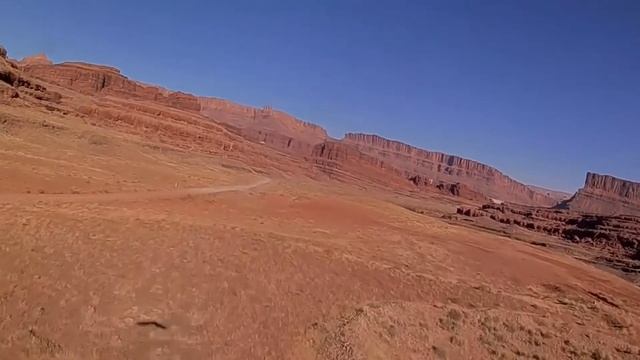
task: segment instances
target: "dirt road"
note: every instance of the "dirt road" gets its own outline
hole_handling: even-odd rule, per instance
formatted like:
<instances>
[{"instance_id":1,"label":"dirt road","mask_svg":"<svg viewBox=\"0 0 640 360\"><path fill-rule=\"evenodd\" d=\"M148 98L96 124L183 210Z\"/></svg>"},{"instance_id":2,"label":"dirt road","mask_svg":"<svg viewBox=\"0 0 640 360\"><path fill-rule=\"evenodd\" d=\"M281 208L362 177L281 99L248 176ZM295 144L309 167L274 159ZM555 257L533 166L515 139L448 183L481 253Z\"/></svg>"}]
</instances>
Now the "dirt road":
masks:
<instances>
[{"instance_id":1,"label":"dirt road","mask_svg":"<svg viewBox=\"0 0 640 360\"><path fill-rule=\"evenodd\" d=\"M217 186L197 188L190 188L170 190L138 192L101 193L79 194L0 194L0 203L16 203L53 202L98 202L156 200L163 199L174 199L188 196L213 194L218 193L249 190L271 182L269 178L264 178L249 184L243 185L237 185Z\"/></svg>"}]
</instances>

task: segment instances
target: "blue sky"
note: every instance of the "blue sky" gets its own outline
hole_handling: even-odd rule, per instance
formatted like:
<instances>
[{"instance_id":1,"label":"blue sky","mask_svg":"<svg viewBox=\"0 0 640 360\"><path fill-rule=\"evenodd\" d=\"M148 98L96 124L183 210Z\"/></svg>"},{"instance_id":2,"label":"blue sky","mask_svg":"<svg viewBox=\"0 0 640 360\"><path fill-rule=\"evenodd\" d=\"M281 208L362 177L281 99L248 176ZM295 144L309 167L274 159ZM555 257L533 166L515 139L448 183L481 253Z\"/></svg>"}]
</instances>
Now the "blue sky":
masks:
<instances>
[{"instance_id":1,"label":"blue sky","mask_svg":"<svg viewBox=\"0 0 640 360\"><path fill-rule=\"evenodd\" d=\"M375 133L418 146L471 158L494 166L520 181L570 191L581 186L588 170L640 181L640 1L539 0L523 1L222 1L45 1L23 0L3 3L0 25L0 41L15 58L43 51L55 61L77 60L114 65L131 78L197 94L221 97L256 106L268 104L325 127L334 138L350 131Z\"/></svg>"}]
</instances>

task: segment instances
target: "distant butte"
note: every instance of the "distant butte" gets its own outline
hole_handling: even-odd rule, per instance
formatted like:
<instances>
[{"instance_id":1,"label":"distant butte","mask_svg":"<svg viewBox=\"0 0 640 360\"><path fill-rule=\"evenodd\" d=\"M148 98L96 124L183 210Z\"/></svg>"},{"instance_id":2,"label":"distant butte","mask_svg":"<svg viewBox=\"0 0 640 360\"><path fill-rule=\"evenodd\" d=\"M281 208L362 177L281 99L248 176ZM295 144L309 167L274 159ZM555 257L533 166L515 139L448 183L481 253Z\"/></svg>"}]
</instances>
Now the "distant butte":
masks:
<instances>
[{"instance_id":1,"label":"distant butte","mask_svg":"<svg viewBox=\"0 0 640 360\"><path fill-rule=\"evenodd\" d=\"M630 181L621 179L608 175L602 175L591 172L587 174L584 187L577 192L574 196L558 205L558 208L568 209L585 213L593 213L605 215L633 215L640 216L640 183Z\"/></svg>"}]
</instances>

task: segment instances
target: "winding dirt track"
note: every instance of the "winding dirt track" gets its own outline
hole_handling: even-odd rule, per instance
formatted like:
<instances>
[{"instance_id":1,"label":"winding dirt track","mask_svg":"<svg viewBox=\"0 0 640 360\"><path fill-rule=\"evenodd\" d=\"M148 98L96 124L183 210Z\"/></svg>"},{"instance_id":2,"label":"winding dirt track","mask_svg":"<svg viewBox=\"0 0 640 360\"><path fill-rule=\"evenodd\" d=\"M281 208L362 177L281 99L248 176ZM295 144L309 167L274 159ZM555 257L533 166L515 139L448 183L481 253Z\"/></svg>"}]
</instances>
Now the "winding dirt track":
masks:
<instances>
[{"instance_id":1,"label":"winding dirt track","mask_svg":"<svg viewBox=\"0 0 640 360\"><path fill-rule=\"evenodd\" d=\"M199 188L191 188L171 190L140 192L106 193L78 194L0 194L0 203L23 203L46 202L100 202L123 201L134 201L147 200L170 199L179 198L187 196L212 194L225 192L242 191L246 191L271 182L269 178L263 178L253 183L242 185L234 185L218 186Z\"/></svg>"}]
</instances>

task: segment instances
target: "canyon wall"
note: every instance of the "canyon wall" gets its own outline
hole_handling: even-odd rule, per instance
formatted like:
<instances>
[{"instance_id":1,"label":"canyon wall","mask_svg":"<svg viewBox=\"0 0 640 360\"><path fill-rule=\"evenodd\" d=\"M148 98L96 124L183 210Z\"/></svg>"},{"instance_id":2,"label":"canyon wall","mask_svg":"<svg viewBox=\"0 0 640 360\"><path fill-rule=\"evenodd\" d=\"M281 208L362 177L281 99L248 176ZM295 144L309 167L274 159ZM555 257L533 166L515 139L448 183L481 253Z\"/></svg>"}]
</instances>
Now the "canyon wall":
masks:
<instances>
[{"instance_id":1,"label":"canyon wall","mask_svg":"<svg viewBox=\"0 0 640 360\"><path fill-rule=\"evenodd\" d=\"M510 227L517 226L525 229L559 237L577 243L605 250L607 255L617 259L631 259L640 260L640 217L629 215L616 215L590 214L577 212L566 209L560 209L533 207L488 203L479 208L458 207L457 214L470 217L490 219ZM635 272L633 266L625 270L629 272ZM477 224L489 225L485 221L480 220ZM620 265L625 264L615 261Z\"/></svg>"},{"instance_id":2,"label":"canyon wall","mask_svg":"<svg viewBox=\"0 0 640 360\"><path fill-rule=\"evenodd\" d=\"M228 125L230 130L249 140L289 153L304 155L309 155L314 145L323 141L328 137L324 129L316 125L302 121L288 114L269 108L255 108L234 103L226 100L209 97L197 97L187 93L170 91L161 87L141 83L130 79L123 75L114 67L76 62L67 62L53 65L43 54L23 59L18 64L25 74L43 81L87 95L98 96L107 96L136 101L146 101L190 112L195 112L215 122Z\"/></svg>"},{"instance_id":3,"label":"canyon wall","mask_svg":"<svg viewBox=\"0 0 640 360\"><path fill-rule=\"evenodd\" d=\"M549 196L535 191L525 185L510 178L494 168L475 161L439 152L428 151L400 142L386 139L376 135L353 133L345 134L343 142L354 145L358 150L382 160L389 166L403 171L407 178L418 175L427 179L431 183L461 183L473 191L498 200L531 205L550 206L556 203L554 199Z\"/></svg>"},{"instance_id":4,"label":"canyon wall","mask_svg":"<svg viewBox=\"0 0 640 360\"><path fill-rule=\"evenodd\" d=\"M56 103L60 101L61 95L54 91L48 90L46 86L42 82L32 79L24 74L18 63L7 57L6 49L0 46L0 101L12 101L18 99L23 99L28 98L32 101L38 102L42 101L50 103Z\"/></svg>"},{"instance_id":5,"label":"canyon wall","mask_svg":"<svg viewBox=\"0 0 640 360\"><path fill-rule=\"evenodd\" d=\"M194 96L153 86L148 86L126 78L117 69L106 66L77 63L52 64L43 56L17 61L7 58L0 53L0 103L23 107L29 107L50 113L82 119L85 124L134 135L142 139L185 150L210 154L251 154L252 159L258 158L264 150L227 130L224 126L211 121L199 114L199 104Z\"/></svg>"},{"instance_id":6,"label":"canyon wall","mask_svg":"<svg viewBox=\"0 0 640 360\"><path fill-rule=\"evenodd\" d=\"M310 157L310 159L315 168L335 179L354 182L357 184L376 184L391 189L415 190L416 186L406 179L402 171L386 164L383 160L377 157L369 155L359 150L354 145L334 140L328 140L313 147Z\"/></svg>"},{"instance_id":7,"label":"canyon wall","mask_svg":"<svg viewBox=\"0 0 640 360\"><path fill-rule=\"evenodd\" d=\"M586 177L584 189L586 191L602 194L602 195L617 198L622 198L629 201L640 202L640 183L630 181L621 179L608 175L602 175L589 172Z\"/></svg>"},{"instance_id":8,"label":"canyon wall","mask_svg":"<svg viewBox=\"0 0 640 360\"><path fill-rule=\"evenodd\" d=\"M372 156L360 151L356 147L336 141L328 141L323 143L315 145L311 154L316 163L321 163L329 165L333 167L342 167L346 169L358 166L366 166L384 169L399 176L400 172L396 169L391 167L385 167L384 161L379 158Z\"/></svg>"},{"instance_id":9,"label":"canyon wall","mask_svg":"<svg viewBox=\"0 0 640 360\"><path fill-rule=\"evenodd\" d=\"M112 67L74 62L69 62L58 64L47 63L46 58L39 57L38 59L26 58L20 62L21 67L26 74L44 81L88 95L107 95L134 100L142 100L151 101L179 109L190 111L200 111L200 104L195 96L180 92L172 92L160 87L143 84L129 79L120 73L118 69Z\"/></svg>"},{"instance_id":10,"label":"canyon wall","mask_svg":"<svg viewBox=\"0 0 640 360\"><path fill-rule=\"evenodd\" d=\"M308 155L313 145L325 141L328 137L326 131L320 126L300 120L286 113L268 107L258 108L242 105L221 99L209 97L198 97L201 108L201 113L214 121L230 125L238 129L249 137L282 150L290 150L292 142L298 143L295 149L304 150L304 155ZM288 137L286 141L281 140Z\"/></svg>"}]
</instances>

